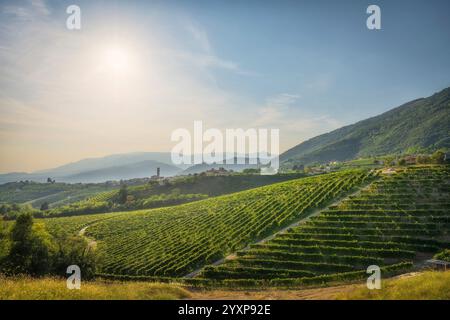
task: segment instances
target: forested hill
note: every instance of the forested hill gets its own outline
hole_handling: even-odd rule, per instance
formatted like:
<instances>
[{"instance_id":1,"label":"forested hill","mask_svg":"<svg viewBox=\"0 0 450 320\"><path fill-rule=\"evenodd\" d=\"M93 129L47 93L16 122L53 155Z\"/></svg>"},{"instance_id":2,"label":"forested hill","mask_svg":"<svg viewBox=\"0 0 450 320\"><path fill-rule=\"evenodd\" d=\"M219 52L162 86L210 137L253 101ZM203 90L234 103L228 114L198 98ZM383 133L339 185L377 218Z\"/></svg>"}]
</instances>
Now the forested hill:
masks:
<instances>
[{"instance_id":1,"label":"forested hill","mask_svg":"<svg viewBox=\"0 0 450 320\"><path fill-rule=\"evenodd\" d=\"M411 101L396 108L382 114L310 139L292 148L281 155L281 160L286 166L290 163L299 163L306 164L317 162L339 161L374 155L382 155L403 152L411 148L426 148L431 150L450 147L450 87L427 98L423 98Z\"/></svg>"}]
</instances>

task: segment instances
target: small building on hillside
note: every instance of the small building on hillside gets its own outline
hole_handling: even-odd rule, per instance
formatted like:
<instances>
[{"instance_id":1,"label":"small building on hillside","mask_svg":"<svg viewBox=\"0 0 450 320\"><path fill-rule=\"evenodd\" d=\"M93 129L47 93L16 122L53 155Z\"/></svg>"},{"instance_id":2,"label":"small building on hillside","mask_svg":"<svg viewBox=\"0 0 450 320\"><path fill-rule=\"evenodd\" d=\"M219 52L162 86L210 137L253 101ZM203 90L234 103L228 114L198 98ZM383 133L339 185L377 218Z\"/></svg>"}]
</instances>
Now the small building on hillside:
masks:
<instances>
[{"instance_id":1,"label":"small building on hillside","mask_svg":"<svg viewBox=\"0 0 450 320\"><path fill-rule=\"evenodd\" d=\"M232 170L228 171L225 168L221 167L218 169L212 168L206 171L205 172L206 175L211 176L217 176L228 175L232 173Z\"/></svg>"}]
</instances>

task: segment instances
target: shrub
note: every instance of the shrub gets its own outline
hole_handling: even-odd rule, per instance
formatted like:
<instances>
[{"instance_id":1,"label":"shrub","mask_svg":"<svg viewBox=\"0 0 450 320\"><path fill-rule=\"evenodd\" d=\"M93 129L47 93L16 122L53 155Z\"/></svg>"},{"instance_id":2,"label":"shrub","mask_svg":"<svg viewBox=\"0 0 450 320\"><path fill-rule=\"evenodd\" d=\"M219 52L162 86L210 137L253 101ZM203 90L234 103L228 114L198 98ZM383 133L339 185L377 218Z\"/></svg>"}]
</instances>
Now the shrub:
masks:
<instances>
[{"instance_id":1,"label":"shrub","mask_svg":"<svg viewBox=\"0 0 450 320\"><path fill-rule=\"evenodd\" d=\"M450 262L450 249L446 249L438 253L434 256L434 259L446 261Z\"/></svg>"},{"instance_id":2,"label":"shrub","mask_svg":"<svg viewBox=\"0 0 450 320\"><path fill-rule=\"evenodd\" d=\"M66 274L66 268L70 265L78 265L81 269L83 273L83 277L88 279L93 277L97 261L97 257L94 251L89 248L85 239L78 237L65 237L55 238L48 233L42 223L34 223L32 213L26 213L18 216L10 231L1 226L0 232L0 272L9 275L25 274L35 276L40 276L52 274L63 276Z\"/></svg>"}]
</instances>

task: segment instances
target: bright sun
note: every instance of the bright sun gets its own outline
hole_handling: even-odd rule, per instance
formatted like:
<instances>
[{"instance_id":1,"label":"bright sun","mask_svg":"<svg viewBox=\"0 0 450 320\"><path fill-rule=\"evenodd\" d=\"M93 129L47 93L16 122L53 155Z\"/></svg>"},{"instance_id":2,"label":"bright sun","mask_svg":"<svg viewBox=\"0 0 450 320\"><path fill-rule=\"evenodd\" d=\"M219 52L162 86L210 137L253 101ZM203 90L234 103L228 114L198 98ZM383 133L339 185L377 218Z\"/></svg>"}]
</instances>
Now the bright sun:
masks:
<instances>
[{"instance_id":1,"label":"bright sun","mask_svg":"<svg viewBox=\"0 0 450 320\"><path fill-rule=\"evenodd\" d=\"M120 47L114 46L116 47L111 47L106 50L104 58L105 67L115 73L125 73L130 70L131 60L130 55L126 49Z\"/></svg>"}]
</instances>

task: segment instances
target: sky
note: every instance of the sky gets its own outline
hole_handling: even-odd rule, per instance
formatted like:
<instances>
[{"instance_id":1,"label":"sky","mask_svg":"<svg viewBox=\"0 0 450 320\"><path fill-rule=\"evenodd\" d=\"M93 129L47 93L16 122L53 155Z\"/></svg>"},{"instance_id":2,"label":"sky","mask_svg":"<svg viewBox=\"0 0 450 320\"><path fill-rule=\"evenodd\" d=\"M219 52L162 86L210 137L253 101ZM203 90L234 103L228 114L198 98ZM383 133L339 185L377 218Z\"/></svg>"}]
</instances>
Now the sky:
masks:
<instances>
[{"instance_id":1,"label":"sky","mask_svg":"<svg viewBox=\"0 0 450 320\"><path fill-rule=\"evenodd\" d=\"M170 139L172 132L179 128L193 129L194 120L202 120L205 128L276 128L280 130L280 151L284 151L309 138L381 113L410 100L427 96L450 86L450 1L423 1L406 0L386 1L365 0L339 1L200 0L170 1L104 1L0 0L0 172L31 171L53 167L84 158L139 151L170 151L174 144ZM66 8L73 3L81 7L81 30L69 30L66 26ZM377 4L381 10L381 30L369 30L366 26L367 6Z\"/></svg>"}]
</instances>

